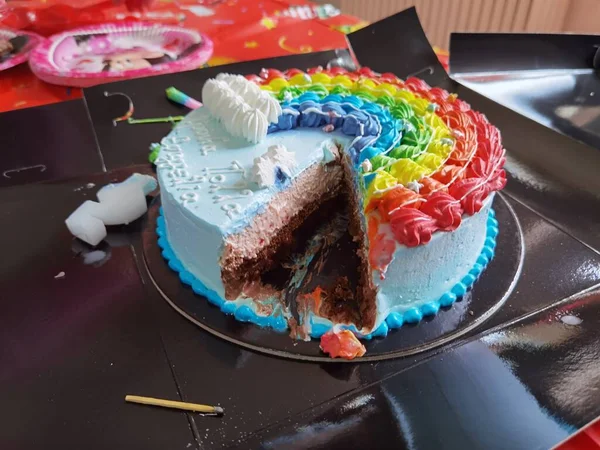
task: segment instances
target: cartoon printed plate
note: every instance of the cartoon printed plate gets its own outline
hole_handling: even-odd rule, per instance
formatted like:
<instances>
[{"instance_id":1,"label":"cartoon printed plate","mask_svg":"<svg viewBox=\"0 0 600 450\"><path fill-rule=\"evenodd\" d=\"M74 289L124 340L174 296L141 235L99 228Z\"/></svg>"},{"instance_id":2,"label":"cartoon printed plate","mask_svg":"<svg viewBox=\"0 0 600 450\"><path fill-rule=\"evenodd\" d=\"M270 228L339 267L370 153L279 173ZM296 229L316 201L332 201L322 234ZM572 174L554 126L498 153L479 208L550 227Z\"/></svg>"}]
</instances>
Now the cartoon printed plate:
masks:
<instances>
[{"instance_id":1,"label":"cartoon printed plate","mask_svg":"<svg viewBox=\"0 0 600 450\"><path fill-rule=\"evenodd\" d=\"M191 70L199 67L209 59L212 53L213 45L210 39L197 31L183 28L136 22L107 24L82 27L54 35L33 50L30 56L30 65L34 73L44 81L54 84L83 87L125 79Z\"/></svg>"},{"instance_id":2,"label":"cartoon printed plate","mask_svg":"<svg viewBox=\"0 0 600 450\"><path fill-rule=\"evenodd\" d=\"M14 31L6 29L0 29L0 71L13 67L27 61L31 51L35 46L44 39L33 33L21 31Z\"/></svg>"}]
</instances>

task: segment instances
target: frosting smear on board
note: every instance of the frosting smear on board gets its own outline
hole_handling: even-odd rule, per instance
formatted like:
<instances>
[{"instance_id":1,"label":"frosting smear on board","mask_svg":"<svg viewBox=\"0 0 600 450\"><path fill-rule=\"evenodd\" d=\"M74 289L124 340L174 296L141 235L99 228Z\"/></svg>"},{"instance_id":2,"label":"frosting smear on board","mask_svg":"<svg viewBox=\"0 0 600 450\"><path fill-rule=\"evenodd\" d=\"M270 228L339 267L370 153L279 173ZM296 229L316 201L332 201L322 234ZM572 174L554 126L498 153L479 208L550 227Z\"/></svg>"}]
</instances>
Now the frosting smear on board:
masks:
<instances>
[{"instance_id":1,"label":"frosting smear on board","mask_svg":"<svg viewBox=\"0 0 600 450\"><path fill-rule=\"evenodd\" d=\"M387 330L438 312L439 307L449 305L471 285L492 256L497 228L491 207L493 193L503 188L506 181L503 168L505 157L498 130L454 95L413 78L404 82L391 74L378 75L366 68L356 72L315 68L306 72L266 70L259 76L220 75L204 84L203 92L204 107L194 111L163 140L156 161L165 219L165 237L182 269L224 301L225 311L260 324L262 317L291 317L277 292L260 287L251 280L255 270L267 268L269 257L318 205L342 191L350 200L354 237L359 243L363 272L357 294L360 305L359 319L339 325L363 338L387 334ZM309 336L320 337L337 322L315 307L301 324ZM237 315L240 308L252 312Z\"/></svg>"}]
</instances>

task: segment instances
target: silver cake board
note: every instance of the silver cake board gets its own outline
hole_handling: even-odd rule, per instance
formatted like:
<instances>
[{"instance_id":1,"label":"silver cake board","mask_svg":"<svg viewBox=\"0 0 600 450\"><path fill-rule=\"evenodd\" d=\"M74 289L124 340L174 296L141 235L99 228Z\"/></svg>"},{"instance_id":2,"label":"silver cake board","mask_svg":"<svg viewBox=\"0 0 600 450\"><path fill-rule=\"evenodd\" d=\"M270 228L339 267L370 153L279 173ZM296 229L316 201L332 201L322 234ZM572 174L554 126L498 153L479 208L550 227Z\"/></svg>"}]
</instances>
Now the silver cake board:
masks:
<instances>
[{"instance_id":1,"label":"silver cake board","mask_svg":"<svg viewBox=\"0 0 600 450\"><path fill-rule=\"evenodd\" d=\"M496 254L471 290L450 307L441 308L437 315L425 318L417 324L405 324L399 329L391 330L385 338L375 338L363 342L367 350L366 355L353 361L376 361L407 356L433 349L458 339L487 320L503 305L513 289L520 272L524 254L522 233L517 217L501 194L495 197L493 205L500 229L497 239ZM142 233L142 251L145 274L165 300L181 315L199 327L225 340L252 350L291 359L320 362L348 362L340 359L331 359L320 350L318 338L307 342L291 338L288 332L282 333L250 323L243 323L224 313L205 298L194 293L190 287L183 284L177 273L170 269L161 253L156 234L157 219L159 215L160 197L157 197L151 206ZM343 263L348 260L347 250L352 239L347 235L327 255L320 271L314 274L321 286L332 285L339 276L356 277L356 268Z\"/></svg>"}]
</instances>

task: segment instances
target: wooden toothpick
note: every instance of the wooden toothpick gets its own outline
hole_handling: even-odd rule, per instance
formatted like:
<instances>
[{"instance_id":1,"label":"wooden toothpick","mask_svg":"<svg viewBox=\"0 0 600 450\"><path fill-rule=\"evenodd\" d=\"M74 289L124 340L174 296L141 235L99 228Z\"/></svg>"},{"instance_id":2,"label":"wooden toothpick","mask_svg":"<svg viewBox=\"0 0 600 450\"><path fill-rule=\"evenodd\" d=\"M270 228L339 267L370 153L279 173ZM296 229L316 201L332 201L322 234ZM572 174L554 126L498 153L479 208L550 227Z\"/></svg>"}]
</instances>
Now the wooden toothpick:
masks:
<instances>
[{"instance_id":1,"label":"wooden toothpick","mask_svg":"<svg viewBox=\"0 0 600 450\"><path fill-rule=\"evenodd\" d=\"M205 405L183 402L168 400L132 395L126 395L125 400L126 402L149 405L183 410L210 414L223 415L224 411L222 407Z\"/></svg>"}]
</instances>

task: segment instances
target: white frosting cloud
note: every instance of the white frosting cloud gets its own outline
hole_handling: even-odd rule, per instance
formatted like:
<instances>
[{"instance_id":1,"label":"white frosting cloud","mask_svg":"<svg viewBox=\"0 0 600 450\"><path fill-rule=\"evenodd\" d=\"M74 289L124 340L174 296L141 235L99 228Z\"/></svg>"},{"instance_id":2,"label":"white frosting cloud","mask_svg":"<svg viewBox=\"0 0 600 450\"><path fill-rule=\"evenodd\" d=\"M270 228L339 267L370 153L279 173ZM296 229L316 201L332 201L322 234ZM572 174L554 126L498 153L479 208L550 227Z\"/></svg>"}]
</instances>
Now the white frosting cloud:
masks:
<instances>
[{"instance_id":1,"label":"white frosting cloud","mask_svg":"<svg viewBox=\"0 0 600 450\"><path fill-rule=\"evenodd\" d=\"M276 180L276 172L277 168L281 169L286 175L290 176L292 169L297 165L294 151L290 153L284 145L274 145L269 147L266 153L254 159L254 163L250 173L250 180L258 184L262 188L274 185Z\"/></svg>"},{"instance_id":2,"label":"white frosting cloud","mask_svg":"<svg viewBox=\"0 0 600 450\"><path fill-rule=\"evenodd\" d=\"M238 94L251 107L260 110L266 117L269 123L276 123L279 116L283 113L279 102L273 96L259 88L255 83L251 82L241 75L235 75L223 73L217 76L216 79L226 83L234 93Z\"/></svg>"},{"instance_id":3,"label":"white frosting cloud","mask_svg":"<svg viewBox=\"0 0 600 450\"><path fill-rule=\"evenodd\" d=\"M266 136L269 122L276 122L282 113L280 103L267 92L263 91L255 84L247 80L242 75L220 74L217 78L207 80L203 87L202 96L204 105L211 113L215 117L222 122L224 126L232 135L241 136L254 143L260 142Z\"/></svg>"}]
</instances>

